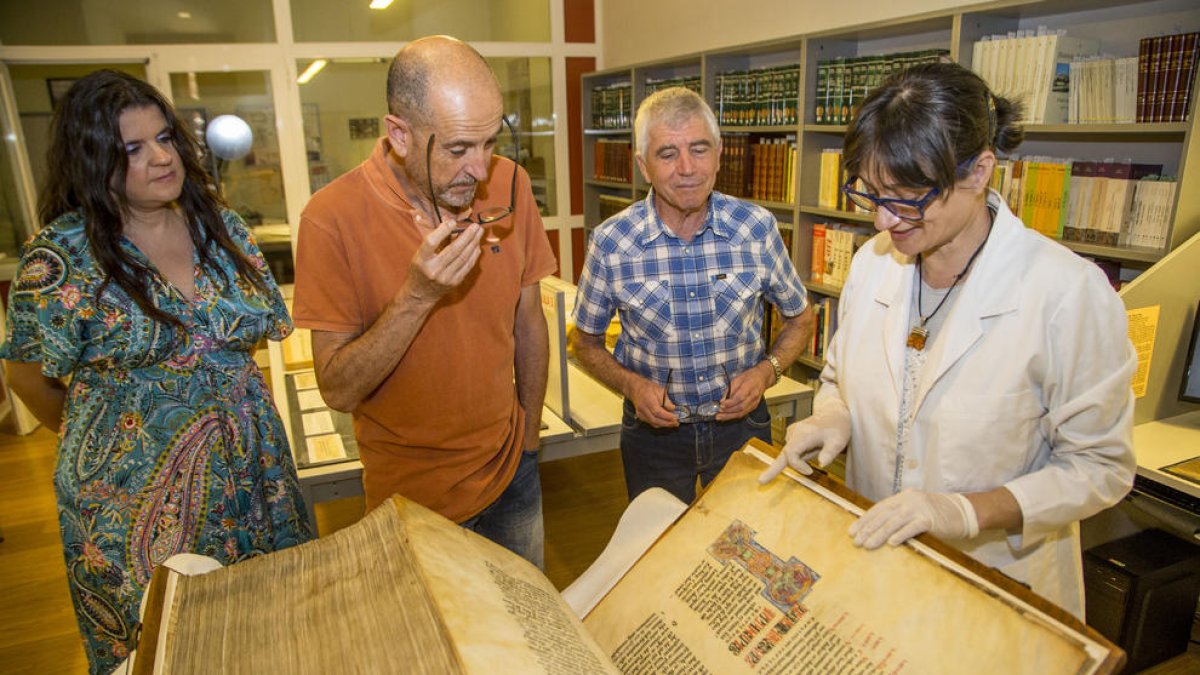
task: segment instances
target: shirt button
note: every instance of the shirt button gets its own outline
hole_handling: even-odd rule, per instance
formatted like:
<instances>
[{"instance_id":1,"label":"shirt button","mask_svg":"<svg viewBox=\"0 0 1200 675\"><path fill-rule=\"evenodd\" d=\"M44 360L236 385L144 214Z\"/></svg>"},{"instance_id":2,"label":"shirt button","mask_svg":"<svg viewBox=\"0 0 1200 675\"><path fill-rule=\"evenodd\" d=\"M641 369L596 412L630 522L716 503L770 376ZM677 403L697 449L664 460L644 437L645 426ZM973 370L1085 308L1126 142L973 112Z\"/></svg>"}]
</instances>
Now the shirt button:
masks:
<instances>
[{"instance_id":1,"label":"shirt button","mask_svg":"<svg viewBox=\"0 0 1200 675\"><path fill-rule=\"evenodd\" d=\"M695 293L693 292L689 292L689 297L695 297Z\"/></svg>"},{"instance_id":2,"label":"shirt button","mask_svg":"<svg viewBox=\"0 0 1200 675\"><path fill-rule=\"evenodd\" d=\"M916 470L918 466L918 461L914 458L909 458L906 463L906 467L910 470Z\"/></svg>"},{"instance_id":3,"label":"shirt button","mask_svg":"<svg viewBox=\"0 0 1200 675\"><path fill-rule=\"evenodd\" d=\"M693 333L693 337L697 339L701 338L700 337L700 334L698 333Z\"/></svg>"}]
</instances>

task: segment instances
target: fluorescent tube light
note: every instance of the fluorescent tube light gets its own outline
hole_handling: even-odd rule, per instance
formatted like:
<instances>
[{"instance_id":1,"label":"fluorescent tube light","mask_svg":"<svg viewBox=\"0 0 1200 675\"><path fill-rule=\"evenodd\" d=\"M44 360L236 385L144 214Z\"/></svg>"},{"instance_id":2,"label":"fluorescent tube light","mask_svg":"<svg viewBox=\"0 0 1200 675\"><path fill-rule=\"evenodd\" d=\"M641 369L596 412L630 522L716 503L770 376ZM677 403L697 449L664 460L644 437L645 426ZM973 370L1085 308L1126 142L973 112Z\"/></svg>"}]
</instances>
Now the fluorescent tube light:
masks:
<instances>
[{"instance_id":1,"label":"fluorescent tube light","mask_svg":"<svg viewBox=\"0 0 1200 675\"><path fill-rule=\"evenodd\" d=\"M297 79L298 84L305 84L315 77L328 63L327 59L321 58L313 61L301 75Z\"/></svg>"}]
</instances>

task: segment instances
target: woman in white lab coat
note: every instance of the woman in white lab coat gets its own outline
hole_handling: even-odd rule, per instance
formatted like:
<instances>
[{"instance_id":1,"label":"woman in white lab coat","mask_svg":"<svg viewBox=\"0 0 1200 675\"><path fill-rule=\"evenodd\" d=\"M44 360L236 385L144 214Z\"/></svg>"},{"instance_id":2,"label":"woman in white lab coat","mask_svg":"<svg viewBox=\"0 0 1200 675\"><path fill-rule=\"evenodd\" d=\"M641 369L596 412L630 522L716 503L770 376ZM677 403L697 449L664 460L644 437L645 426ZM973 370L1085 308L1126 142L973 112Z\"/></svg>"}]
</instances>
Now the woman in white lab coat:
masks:
<instances>
[{"instance_id":1,"label":"woman in white lab coat","mask_svg":"<svg viewBox=\"0 0 1200 675\"><path fill-rule=\"evenodd\" d=\"M808 458L826 466L849 444L846 479L850 487L878 503L850 528L856 543L867 548L898 544L928 531L986 564L998 568L1081 618L1084 611L1078 521L1118 502L1130 490L1135 467L1131 445L1133 350L1128 340L1124 307L1098 267L1023 225L989 186L998 153L1009 152L1022 140L1015 103L993 95L979 77L956 63L916 66L888 80L865 99L845 138L844 161L851 179L843 190L857 205L874 212L877 235L855 256L839 302L837 330L827 351L813 416L790 427L780 460L763 477L768 480L787 463L806 473Z\"/></svg>"}]
</instances>

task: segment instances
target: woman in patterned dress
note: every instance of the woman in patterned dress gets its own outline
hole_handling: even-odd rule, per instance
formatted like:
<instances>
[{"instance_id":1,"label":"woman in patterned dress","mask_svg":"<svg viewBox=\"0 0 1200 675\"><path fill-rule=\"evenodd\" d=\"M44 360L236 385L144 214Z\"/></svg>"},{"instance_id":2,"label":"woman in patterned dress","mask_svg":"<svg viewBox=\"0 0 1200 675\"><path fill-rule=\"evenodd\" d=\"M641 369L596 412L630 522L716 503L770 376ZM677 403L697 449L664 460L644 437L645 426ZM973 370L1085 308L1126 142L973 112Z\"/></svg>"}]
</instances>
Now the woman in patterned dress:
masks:
<instances>
[{"instance_id":1,"label":"woman in patterned dress","mask_svg":"<svg viewBox=\"0 0 1200 675\"><path fill-rule=\"evenodd\" d=\"M82 79L71 88L55 112L48 177L38 208L45 227L27 242L9 300L7 341L0 347L13 388L41 422L60 433L54 482L69 586L92 672L109 672L135 643L139 601L154 567L175 553L192 552L213 557L226 564L303 542L312 537L284 430L252 353L262 336L279 341L293 329L277 286L241 218L225 207L199 161L199 146L164 98L152 86L123 73L102 69Z\"/></svg>"}]
</instances>

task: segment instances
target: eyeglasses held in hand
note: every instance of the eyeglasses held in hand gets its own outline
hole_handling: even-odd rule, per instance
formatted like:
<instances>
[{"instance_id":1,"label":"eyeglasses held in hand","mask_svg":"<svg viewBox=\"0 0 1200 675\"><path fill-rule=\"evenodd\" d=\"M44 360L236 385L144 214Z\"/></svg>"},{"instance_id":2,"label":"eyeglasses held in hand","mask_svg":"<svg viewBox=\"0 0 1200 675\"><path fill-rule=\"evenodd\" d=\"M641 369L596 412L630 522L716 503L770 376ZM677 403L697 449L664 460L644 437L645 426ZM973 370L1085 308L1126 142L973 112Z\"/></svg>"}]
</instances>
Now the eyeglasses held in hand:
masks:
<instances>
[{"instance_id":1,"label":"eyeglasses held in hand","mask_svg":"<svg viewBox=\"0 0 1200 675\"><path fill-rule=\"evenodd\" d=\"M729 398L730 390L730 381L726 367L722 364L721 368L726 384L722 397L718 400L705 402L695 406L690 406L682 404L676 404L675 415L681 423L708 421L714 419L720 409L721 402ZM662 405L664 409L669 400L668 393L674 369L669 369L664 387Z\"/></svg>"},{"instance_id":2,"label":"eyeglasses held in hand","mask_svg":"<svg viewBox=\"0 0 1200 675\"><path fill-rule=\"evenodd\" d=\"M510 203L508 207L489 207L459 221L463 226L457 227L452 230L453 234L461 233L465 228L465 224L473 222L483 226L487 226L507 216L513 212L515 205L515 192L517 180L517 171L514 165L510 194ZM436 220L435 227L442 222L442 218L432 177L433 172L431 163L435 137L434 133L430 135L427 145L426 162L426 168L429 192L435 211ZM513 148L513 160L515 164L519 163L520 153L518 137L513 126L506 117L501 117L502 121L509 131Z\"/></svg>"}]
</instances>

